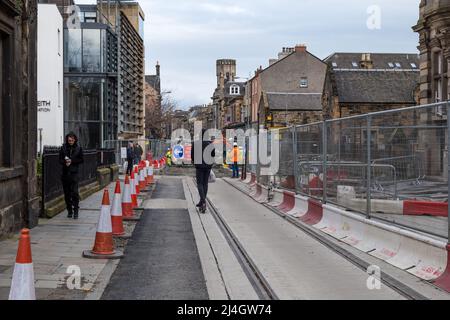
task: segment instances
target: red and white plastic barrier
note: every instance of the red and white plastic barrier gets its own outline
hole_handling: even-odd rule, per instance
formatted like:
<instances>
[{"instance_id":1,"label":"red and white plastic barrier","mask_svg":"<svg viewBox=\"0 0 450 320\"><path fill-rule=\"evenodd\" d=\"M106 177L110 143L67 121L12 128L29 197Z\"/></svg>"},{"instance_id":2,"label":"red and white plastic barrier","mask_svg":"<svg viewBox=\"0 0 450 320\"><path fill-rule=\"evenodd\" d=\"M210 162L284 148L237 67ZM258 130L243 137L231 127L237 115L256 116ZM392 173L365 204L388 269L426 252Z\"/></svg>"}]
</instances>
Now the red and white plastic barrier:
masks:
<instances>
[{"instance_id":1,"label":"red and white plastic barrier","mask_svg":"<svg viewBox=\"0 0 450 320\"><path fill-rule=\"evenodd\" d=\"M413 200L394 200L372 199L371 202L372 211L378 213L394 214L399 215L422 216L448 217L448 203ZM360 211L365 211L367 206L367 199L360 199L356 197L356 193L354 187L346 186L338 186L338 204L348 208Z\"/></svg>"},{"instance_id":2,"label":"red and white plastic barrier","mask_svg":"<svg viewBox=\"0 0 450 320\"><path fill-rule=\"evenodd\" d=\"M294 207L291 211L287 212L287 214L294 217L299 218L303 216L307 213L308 209L308 198L300 195L296 195L294 201L295 199L295 203Z\"/></svg>"},{"instance_id":3,"label":"red and white plastic barrier","mask_svg":"<svg viewBox=\"0 0 450 320\"><path fill-rule=\"evenodd\" d=\"M269 194L269 188L263 185L260 185L258 184L260 188L260 195L259 197L255 197L255 200L260 203L264 203L268 202Z\"/></svg>"},{"instance_id":4,"label":"red and white plastic barrier","mask_svg":"<svg viewBox=\"0 0 450 320\"><path fill-rule=\"evenodd\" d=\"M272 207L276 207L280 206L283 201L284 197L283 191L278 189L274 189L273 192L273 196L271 202L268 203L268 205Z\"/></svg>"},{"instance_id":5,"label":"red and white plastic barrier","mask_svg":"<svg viewBox=\"0 0 450 320\"><path fill-rule=\"evenodd\" d=\"M255 200L259 198L262 194L262 188L260 184L258 182L254 187L254 191L250 194Z\"/></svg>"},{"instance_id":6,"label":"red and white plastic barrier","mask_svg":"<svg viewBox=\"0 0 450 320\"><path fill-rule=\"evenodd\" d=\"M251 182L252 178L251 174L247 174L247 175L246 179L242 181L243 183L248 184Z\"/></svg>"},{"instance_id":7,"label":"red and white plastic barrier","mask_svg":"<svg viewBox=\"0 0 450 320\"><path fill-rule=\"evenodd\" d=\"M315 224L314 227L356 248L421 278L425 280L433 280L443 275L446 267L447 261L446 244L428 237L405 230L397 227L366 219L360 216L329 205L323 205L323 216L319 223Z\"/></svg>"},{"instance_id":8,"label":"red and white plastic barrier","mask_svg":"<svg viewBox=\"0 0 450 320\"><path fill-rule=\"evenodd\" d=\"M295 206L295 192L285 191L283 193L283 202L276 208L279 210L285 213L286 213L292 210Z\"/></svg>"},{"instance_id":9,"label":"red and white plastic barrier","mask_svg":"<svg viewBox=\"0 0 450 320\"><path fill-rule=\"evenodd\" d=\"M253 174L251 174L251 179L249 183L251 185L255 185L257 183L256 178L256 174L251 173Z\"/></svg>"},{"instance_id":10,"label":"red and white plastic barrier","mask_svg":"<svg viewBox=\"0 0 450 320\"><path fill-rule=\"evenodd\" d=\"M303 222L309 225L315 225L319 223L322 219L323 215L323 209L322 205L319 201L311 199L308 199L308 209L305 215L301 216L299 219Z\"/></svg>"}]
</instances>

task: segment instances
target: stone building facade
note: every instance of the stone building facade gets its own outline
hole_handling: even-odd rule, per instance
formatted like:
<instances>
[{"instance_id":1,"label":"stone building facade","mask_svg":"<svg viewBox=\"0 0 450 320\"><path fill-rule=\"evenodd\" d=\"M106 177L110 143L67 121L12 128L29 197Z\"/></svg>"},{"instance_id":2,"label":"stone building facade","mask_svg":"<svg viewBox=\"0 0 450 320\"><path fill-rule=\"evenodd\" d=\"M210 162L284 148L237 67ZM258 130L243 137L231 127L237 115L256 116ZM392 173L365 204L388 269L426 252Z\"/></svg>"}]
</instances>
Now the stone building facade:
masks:
<instances>
[{"instance_id":1,"label":"stone building facade","mask_svg":"<svg viewBox=\"0 0 450 320\"><path fill-rule=\"evenodd\" d=\"M419 101L421 105L435 103L450 100L450 83L449 79L450 73L450 0L423 0L420 2L419 15L419 19L413 30L418 33L419 37L420 67L420 90ZM420 131L418 148L423 155L426 175L442 177L445 182L448 178L448 172L447 168L448 164L448 146L447 135L438 130ZM446 126L448 117L442 116L446 113L441 113L442 108L438 108L433 112L429 112L423 115L425 121L429 121L438 126Z\"/></svg>"},{"instance_id":2,"label":"stone building facade","mask_svg":"<svg viewBox=\"0 0 450 320\"><path fill-rule=\"evenodd\" d=\"M317 122L322 120L322 98L327 66L324 62L309 52L305 45L298 45L294 48L285 48L286 52L280 55L280 59L276 60L272 59L268 68L262 69L258 69L254 78L250 80L251 93L247 95L250 99L249 104L252 110L252 118L252 123L258 123L259 127L274 128L287 127L287 126Z\"/></svg>"},{"instance_id":3,"label":"stone building facade","mask_svg":"<svg viewBox=\"0 0 450 320\"><path fill-rule=\"evenodd\" d=\"M419 34L420 68L420 104L427 104L436 102L445 101L450 99L450 84L449 80L450 71L449 67L450 63L450 0L422 0L420 3L420 17L417 24L412 29Z\"/></svg>"},{"instance_id":4,"label":"stone building facade","mask_svg":"<svg viewBox=\"0 0 450 320\"><path fill-rule=\"evenodd\" d=\"M37 165L36 161L37 149L37 22L37 0L12 1L8 0L1 0L0 5L0 145L0 238L6 237L24 227L32 228L37 225L40 209L40 202L37 193Z\"/></svg>"},{"instance_id":5,"label":"stone building facade","mask_svg":"<svg viewBox=\"0 0 450 320\"><path fill-rule=\"evenodd\" d=\"M419 62L418 55L414 53L396 54L372 53L335 53L323 60L328 64L328 68L323 98L324 119L332 119L411 106L418 104L419 84Z\"/></svg>"},{"instance_id":6,"label":"stone building facade","mask_svg":"<svg viewBox=\"0 0 450 320\"><path fill-rule=\"evenodd\" d=\"M244 105L245 83L236 81L236 61L231 59L222 59L216 61L216 66L217 86L212 98L213 102L213 109L215 121L215 127L221 130L243 127L244 125Z\"/></svg>"}]
</instances>

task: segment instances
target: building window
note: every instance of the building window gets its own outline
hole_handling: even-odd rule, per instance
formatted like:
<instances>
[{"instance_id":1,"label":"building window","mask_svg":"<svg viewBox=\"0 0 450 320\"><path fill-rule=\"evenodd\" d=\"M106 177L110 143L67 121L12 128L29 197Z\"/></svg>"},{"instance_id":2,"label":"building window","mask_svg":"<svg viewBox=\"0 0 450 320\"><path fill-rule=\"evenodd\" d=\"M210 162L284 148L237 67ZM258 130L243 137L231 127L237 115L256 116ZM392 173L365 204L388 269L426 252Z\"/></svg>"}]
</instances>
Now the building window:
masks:
<instances>
[{"instance_id":1,"label":"building window","mask_svg":"<svg viewBox=\"0 0 450 320\"><path fill-rule=\"evenodd\" d=\"M240 87L237 85L232 85L230 88L230 94L233 95L239 95L240 93Z\"/></svg>"},{"instance_id":2,"label":"building window","mask_svg":"<svg viewBox=\"0 0 450 320\"><path fill-rule=\"evenodd\" d=\"M65 71L74 72L82 72L82 29L65 29L64 45L64 49Z\"/></svg>"},{"instance_id":3,"label":"building window","mask_svg":"<svg viewBox=\"0 0 450 320\"><path fill-rule=\"evenodd\" d=\"M308 86L308 78L306 77L302 77L300 81L300 87L303 88L307 88Z\"/></svg>"},{"instance_id":4,"label":"building window","mask_svg":"<svg viewBox=\"0 0 450 320\"><path fill-rule=\"evenodd\" d=\"M101 66L102 62L101 55L101 34L100 29L83 29L83 38L82 42L83 46L83 56L82 54L83 61L83 72L101 72L102 70Z\"/></svg>"},{"instance_id":5,"label":"building window","mask_svg":"<svg viewBox=\"0 0 450 320\"><path fill-rule=\"evenodd\" d=\"M395 64L396 69L397 68L401 68L402 67L400 63L398 62L396 63Z\"/></svg>"},{"instance_id":6,"label":"building window","mask_svg":"<svg viewBox=\"0 0 450 320\"><path fill-rule=\"evenodd\" d=\"M448 67L447 62L443 55L442 51L438 51L433 54L433 64L432 62L433 68L433 88L434 98L435 102L440 102L446 99L448 94L447 90L448 80L447 73Z\"/></svg>"},{"instance_id":7,"label":"building window","mask_svg":"<svg viewBox=\"0 0 450 320\"><path fill-rule=\"evenodd\" d=\"M90 23L96 23L97 21L97 13L95 12L84 12L84 17L83 22Z\"/></svg>"},{"instance_id":8,"label":"building window","mask_svg":"<svg viewBox=\"0 0 450 320\"><path fill-rule=\"evenodd\" d=\"M358 66L358 63L354 62L352 62L352 66L355 68L359 67Z\"/></svg>"},{"instance_id":9,"label":"building window","mask_svg":"<svg viewBox=\"0 0 450 320\"><path fill-rule=\"evenodd\" d=\"M107 117L101 115L105 113L105 80L100 78L78 77L65 78L66 100L67 104L64 109L65 132L73 131L78 134L81 145L85 148L91 149L100 148L102 145L102 137L103 127L108 127ZM102 117L104 120L102 123Z\"/></svg>"},{"instance_id":10,"label":"building window","mask_svg":"<svg viewBox=\"0 0 450 320\"><path fill-rule=\"evenodd\" d=\"M394 68L395 67L393 63L391 62L389 62L388 65L390 68Z\"/></svg>"}]
</instances>

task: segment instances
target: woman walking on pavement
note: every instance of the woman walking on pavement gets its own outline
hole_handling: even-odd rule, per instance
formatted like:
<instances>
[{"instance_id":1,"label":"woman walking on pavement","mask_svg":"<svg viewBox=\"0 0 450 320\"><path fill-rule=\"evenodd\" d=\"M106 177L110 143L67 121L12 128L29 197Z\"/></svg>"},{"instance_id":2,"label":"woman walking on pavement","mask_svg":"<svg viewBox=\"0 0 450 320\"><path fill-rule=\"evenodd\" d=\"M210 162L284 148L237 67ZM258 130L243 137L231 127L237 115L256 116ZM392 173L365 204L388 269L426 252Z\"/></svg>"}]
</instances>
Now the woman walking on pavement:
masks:
<instances>
[{"instance_id":1,"label":"woman walking on pavement","mask_svg":"<svg viewBox=\"0 0 450 320\"><path fill-rule=\"evenodd\" d=\"M215 149L213 148L210 154L205 154L205 150L211 145L212 141L206 141L205 132L207 131L203 128L201 136L194 140L191 151L193 163L196 169L196 178L200 201L197 205L201 213L206 213L206 202L208 191L208 187L209 179L215 158Z\"/></svg>"},{"instance_id":2,"label":"woman walking on pavement","mask_svg":"<svg viewBox=\"0 0 450 320\"><path fill-rule=\"evenodd\" d=\"M73 133L69 133L66 137L66 143L61 147L59 155L59 161L62 166L62 182L68 214L68 218L78 219L79 213L79 203L80 199L78 187L79 177L78 178L79 167L84 161L83 150L79 145L77 136Z\"/></svg>"}]
</instances>

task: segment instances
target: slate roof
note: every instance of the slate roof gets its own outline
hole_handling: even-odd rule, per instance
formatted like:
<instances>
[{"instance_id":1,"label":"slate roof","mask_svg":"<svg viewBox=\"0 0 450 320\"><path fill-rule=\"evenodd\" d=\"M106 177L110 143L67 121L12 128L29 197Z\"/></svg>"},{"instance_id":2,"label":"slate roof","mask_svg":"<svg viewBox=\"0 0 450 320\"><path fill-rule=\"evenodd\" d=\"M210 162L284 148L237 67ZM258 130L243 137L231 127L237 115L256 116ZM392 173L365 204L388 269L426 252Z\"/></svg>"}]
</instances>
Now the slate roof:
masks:
<instances>
[{"instance_id":1,"label":"slate roof","mask_svg":"<svg viewBox=\"0 0 450 320\"><path fill-rule=\"evenodd\" d=\"M304 111L322 111L322 94L310 94L288 93L266 93L268 105L270 110L282 110L297 111L295 110Z\"/></svg>"},{"instance_id":2,"label":"slate roof","mask_svg":"<svg viewBox=\"0 0 450 320\"><path fill-rule=\"evenodd\" d=\"M415 69L419 70L419 55L416 53L403 53L399 54L395 53L370 53L372 62L374 63L374 69ZM324 62L328 63L333 69L358 69L360 68L359 64L362 58L363 53L334 53L325 59ZM395 68L389 67L389 63L393 63ZM353 66L354 61L358 65L357 67ZM395 66L396 63L400 63L400 67ZM415 67L411 65L412 62L415 66ZM337 65L333 65L334 62Z\"/></svg>"},{"instance_id":3,"label":"slate roof","mask_svg":"<svg viewBox=\"0 0 450 320\"><path fill-rule=\"evenodd\" d=\"M414 92L419 82L419 71L396 71L392 70L388 71L366 70L352 71L340 71L334 70L335 83L340 103L404 103L415 104Z\"/></svg>"}]
</instances>

